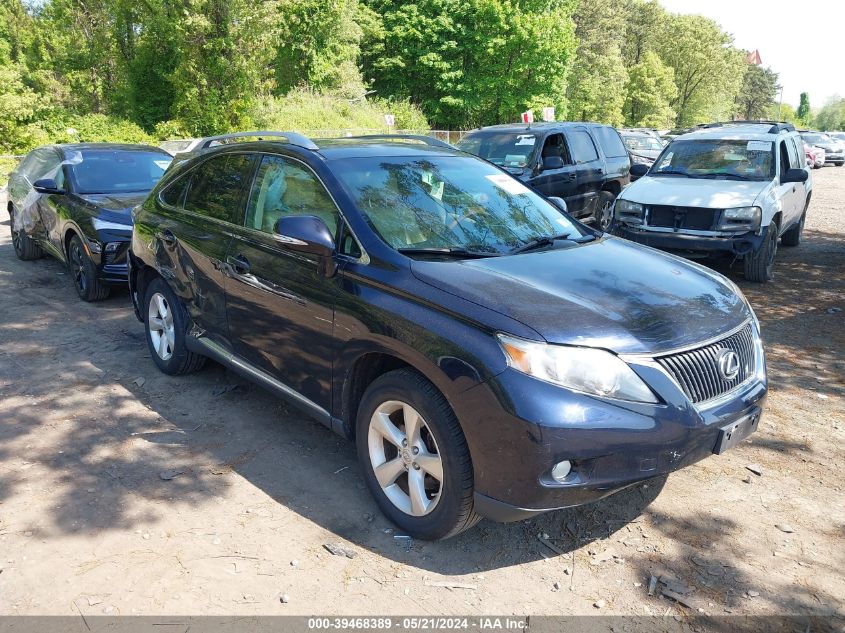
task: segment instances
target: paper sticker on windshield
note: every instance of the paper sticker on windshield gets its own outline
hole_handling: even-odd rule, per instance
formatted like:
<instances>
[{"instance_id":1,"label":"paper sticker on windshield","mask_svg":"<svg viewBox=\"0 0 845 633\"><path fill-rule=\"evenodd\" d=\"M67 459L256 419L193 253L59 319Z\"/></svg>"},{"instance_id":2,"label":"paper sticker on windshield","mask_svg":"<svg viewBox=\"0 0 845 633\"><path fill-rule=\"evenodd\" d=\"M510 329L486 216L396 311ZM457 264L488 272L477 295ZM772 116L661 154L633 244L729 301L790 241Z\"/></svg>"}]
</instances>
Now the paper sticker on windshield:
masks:
<instances>
[{"instance_id":1,"label":"paper sticker on windshield","mask_svg":"<svg viewBox=\"0 0 845 633\"><path fill-rule=\"evenodd\" d=\"M517 146L534 146L536 139L536 137L532 135L519 135L515 144Z\"/></svg>"},{"instance_id":2,"label":"paper sticker on windshield","mask_svg":"<svg viewBox=\"0 0 845 633\"><path fill-rule=\"evenodd\" d=\"M170 165L171 161L172 160L166 159L168 160L154 160L154 164L163 170L166 170L169 165Z\"/></svg>"},{"instance_id":3,"label":"paper sticker on windshield","mask_svg":"<svg viewBox=\"0 0 845 633\"><path fill-rule=\"evenodd\" d=\"M767 152L772 150L772 141L749 141L747 144L747 151L756 151Z\"/></svg>"},{"instance_id":4,"label":"paper sticker on windshield","mask_svg":"<svg viewBox=\"0 0 845 633\"><path fill-rule=\"evenodd\" d=\"M491 175L487 175L486 178L508 193L515 195L525 194L529 192L529 189L519 181L505 174L495 174Z\"/></svg>"}]
</instances>

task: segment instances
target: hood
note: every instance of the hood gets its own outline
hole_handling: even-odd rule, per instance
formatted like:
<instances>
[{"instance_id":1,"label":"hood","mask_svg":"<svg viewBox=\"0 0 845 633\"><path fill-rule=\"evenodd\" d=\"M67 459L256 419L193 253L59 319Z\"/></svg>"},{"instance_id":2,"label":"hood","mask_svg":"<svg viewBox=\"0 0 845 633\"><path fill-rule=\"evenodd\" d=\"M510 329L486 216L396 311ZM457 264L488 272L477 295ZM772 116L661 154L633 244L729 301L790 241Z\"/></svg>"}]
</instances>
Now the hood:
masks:
<instances>
[{"instance_id":1,"label":"hood","mask_svg":"<svg viewBox=\"0 0 845 633\"><path fill-rule=\"evenodd\" d=\"M548 342L599 347L620 353L651 354L706 341L739 325L751 315L743 298L725 278L696 264L618 238L607 237L591 243L532 253L455 262L412 261L413 275L425 283L508 316L532 328Z\"/></svg>"},{"instance_id":2,"label":"hood","mask_svg":"<svg viewBox=\"0 0 845 633\"><path fill-rule=\"evenodd\" d=\"M639 149L635 150L630 150L630 154L646 158L653 161L659 156L662 150Z\"/></svg>"},{"instance_id":3,"label":"hood","mask_svg":"<svg viewBox=\"0 0 845 633\"><path fill-rule=\"evenodd\" d=\"M670 176L658 177L644 176L627 188L620 197L626 200L638 203L722 209L735 207L752 206L771 181L708 180Z\"/></svg>"},{"instance_id":4,"label":"hood","mask_svg":"<svg viewBox=\"0 0 845 633\"><path fill-rule=\"evenodd\" d=\"M79 197L86 202L103 210L111 212L126 217L129 222L131 222L130 210L145 200L149 192L130 192L123 194L118 193L110 194L79 194Z\"/></svg>"}]
</instances>

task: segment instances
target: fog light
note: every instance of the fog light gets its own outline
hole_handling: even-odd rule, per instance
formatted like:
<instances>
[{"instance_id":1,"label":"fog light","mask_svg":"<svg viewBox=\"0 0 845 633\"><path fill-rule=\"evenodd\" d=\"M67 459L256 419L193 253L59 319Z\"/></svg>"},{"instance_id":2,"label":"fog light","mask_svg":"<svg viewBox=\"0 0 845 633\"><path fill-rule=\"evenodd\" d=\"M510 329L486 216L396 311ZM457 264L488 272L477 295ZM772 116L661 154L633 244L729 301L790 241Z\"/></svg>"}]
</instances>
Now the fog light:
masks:
<instances>
[{"instance_id":1,"label":"fog light","mask_svg":"<svg viewBox=\"0 0 845 633\"><path fill-rule=\"evenodd\" d=\"M555 465L552 469L551 474L553 478L559 483L563 483L571 470L571 463L568 461L562 461Z\"/></svg>"}]
</instances>

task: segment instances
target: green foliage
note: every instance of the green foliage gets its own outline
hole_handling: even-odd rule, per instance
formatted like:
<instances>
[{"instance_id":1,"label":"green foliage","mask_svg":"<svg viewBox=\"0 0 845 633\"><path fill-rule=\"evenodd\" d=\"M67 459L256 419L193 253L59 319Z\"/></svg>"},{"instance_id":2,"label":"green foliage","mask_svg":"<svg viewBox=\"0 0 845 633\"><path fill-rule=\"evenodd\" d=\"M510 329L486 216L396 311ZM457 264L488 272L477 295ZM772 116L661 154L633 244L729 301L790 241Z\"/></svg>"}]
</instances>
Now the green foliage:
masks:
<instances>
[{"instance_id":1,"label":"green foliage","mask_svg":"<svg viewBox=\"0 0 845 633\"><path fill-rule=\"evenodd\" d=\"M814 118L814 123L817 128L823 131L836 131L845 130L845 99L838 96L834 96L819 110Z\"/></svg>"},{"instance_id":2,"label":"green foliage","mask_svg":"<svg viewBox=\"0 0 845 633\"><path fill-rule=\"evenodd\" d=\"M796 109L789 104L785 103L781 104L777 103L769 106L764 118L771 120L783 121L799 125Z\"/></svg>"},{"instance_id":3,"label":"green foliage","mask_svg":"<svg viewBox=\"0 0 845 633\"><path fill-rule=\"evenodd\" d=\"M365 75L380 96L406 98L419 105L436 127L464 128L516 119L521 111L553 104L560 112L564 109L566 81L575 48L572 2L559 0L513 2L509 0L427 0L410 3L399 0L370 0L369 7L381 17L381 24L370 24L361 48Z\"/></svg>"},{"instance_id":4,"label":"green foliage","mask_svg":"<svg viewBox=\"0 0 845 633\"><path fill-rule=\"evenodd\" d=\"M299 88L282 97L269 97L257 103L250 115L256 126L262 129L297 130L305 133L324 130L331 134L341 134L348 130L354 133L381 132L387 131L383 114L392 113L395 117L396 129L427 131L429 126L421 111L406 101L361 100L353 101L334 95L320 94Z\"/></svg>"},{"instance_id":5,"label":"green foliage","mask_svg":"<svg viewBox=\"0 0 845 633\"><path fill-rule=\"evenodd\" d=\"M809 97L808 93L802 92L800 95L800 102L797 111L797 119L804 125L810 125L811 113Z\"/></svg>"},{"instance_id":6,"label":"green foliage","mask_svg":"<svg viewBox=\"0 0 845 633\"><path fill-rule=\"evenodd\" d=\"M676 114L671 105L678 93L674 80L674 70L663 63L655 52L647 51L641 55L640 60L630 70L628 83L626 89L627 97L624 110L627 125L637 127L671 128L674 124Z\"/></svg>"},{"instance_id":7,"label":"green foliage","mask_svg":"<svg viewBox=\"0 0 845 633\"><path fill-rule=\"evenodd\" d=\"M749 64L744 75L742 86L737 96L736 103L737 112L741 118L748 120L763 118L775 102L779 87L777 83L778 76L769 68L762 68L753 64Z\"/></svg>"}]
</instances>

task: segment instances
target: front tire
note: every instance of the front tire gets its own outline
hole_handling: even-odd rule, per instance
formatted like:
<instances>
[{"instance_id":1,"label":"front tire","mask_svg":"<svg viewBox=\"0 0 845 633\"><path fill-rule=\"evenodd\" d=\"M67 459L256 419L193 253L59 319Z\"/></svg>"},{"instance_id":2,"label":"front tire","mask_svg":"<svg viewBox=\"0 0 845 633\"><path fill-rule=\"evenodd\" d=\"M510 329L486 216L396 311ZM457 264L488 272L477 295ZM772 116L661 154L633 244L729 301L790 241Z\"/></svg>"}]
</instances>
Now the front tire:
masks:
<instances>
[{"instance_id":1,"label":"front tire","mask_svg":"<svg viewBox=\"0 0 845 633\"><path fill-rule=\"evenodd\" d=\"M598 204L595 216L595 226L604 232L607 232L611 225L613 217L613 208L615 197L613 193L608 191L601 191L598 198Z\"/></svg>"},{"instance_id":2,"label":"front tire","mask_svg":"<svg viewBox=\"0 0 845 633\"><path fill-rule=\"evenodd\" d=\"M773 278L773 267L778 241L778 225L773 221L767 228L762 245L757 251L747 254L744 258L744 276L749 281L760 283L765 283L769 281Z\"/></svg>"},{"instance_id":3,"label":"front tire","mask_svg":"<svg viewBox=\"0 0 845 633\"><path fill-rule=\"evenodd\" d=\"M185 343L188 319L183 306L166 282L160 278L156 278L148 284L145 295L143 312L147 343L152 359L163 373L171 375L179 375L191 373L200 369L205 361L205 357L188 350Z\"/></svg>"},{"instance_id":4,"label":"front tire","mask_svg":"<svg viewBox=\"0 0 845 633\"><path fill-rule=\"evenodd\" d=\"M80 298L88 303L105 299L110 293L110 287L98 279L96 266L87 254L83 246L81 239L78 235L73 235L68 245L68 265L72 274L76 291Z\"/></svg>"},{"instance_id":5,"label":"front tire","mask_svg":"<svg viewBox=\"0 0 845 633\"><path fill-rule=\"evenodd\" d=\"M15 229L15 225L14 210L10 208L9 210L12 240L14 248L17 258L23 261L29 261L41 258L43 256L43 252L39 245L31 238L27 236L23 228Z\"/></svg>"},{"instance_id":6,"label":"front tire","mask_svg":"<svg viewBox=\"0 0 845 633\"><path fill-rule=\"evenodd\" d=\"M376 379L367 389L359 406L356 430L356 443L367 486L383 513L403 531L413 537L428 540L438 540L451 537L475 525L481 518L473 510L474 482L472 464L466 440L452 409L441 393L425 378L411 369L402 369L389 372Z\"/></svg>"}]
</instances>

